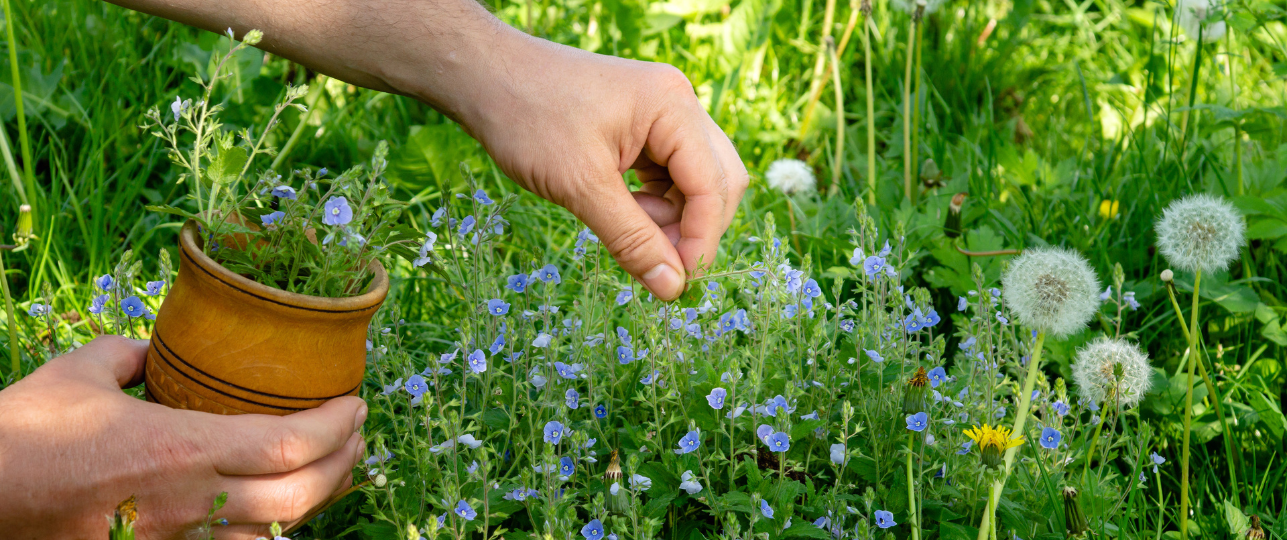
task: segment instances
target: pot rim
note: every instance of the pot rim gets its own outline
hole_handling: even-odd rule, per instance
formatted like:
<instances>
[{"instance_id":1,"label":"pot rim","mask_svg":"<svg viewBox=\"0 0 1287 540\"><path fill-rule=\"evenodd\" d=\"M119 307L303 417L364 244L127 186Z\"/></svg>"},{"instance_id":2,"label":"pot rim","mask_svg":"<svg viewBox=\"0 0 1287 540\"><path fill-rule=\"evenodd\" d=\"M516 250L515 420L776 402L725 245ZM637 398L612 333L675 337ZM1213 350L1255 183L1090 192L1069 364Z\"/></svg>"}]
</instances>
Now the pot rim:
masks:
<instances>
[{"instance_id":1,"label":"pot rim","mask_svg":"<svg viewBox=\"0 0 1287 540\"><path fill-rule=\"evenodd\" d=\"M180 232L180 247L183 255L187 256L203 270L229 285L268 301L287 306L326 312L344 312L364 310L382 303L388 292L389 282L386 270L377 258L367 268L372 274L371 282L364 294L340 298L334 298L308 295L286 291L259 283L229 270L205 254L199 246L198 225L193 219L185 223Z\"/></svg>"}]
</instances>

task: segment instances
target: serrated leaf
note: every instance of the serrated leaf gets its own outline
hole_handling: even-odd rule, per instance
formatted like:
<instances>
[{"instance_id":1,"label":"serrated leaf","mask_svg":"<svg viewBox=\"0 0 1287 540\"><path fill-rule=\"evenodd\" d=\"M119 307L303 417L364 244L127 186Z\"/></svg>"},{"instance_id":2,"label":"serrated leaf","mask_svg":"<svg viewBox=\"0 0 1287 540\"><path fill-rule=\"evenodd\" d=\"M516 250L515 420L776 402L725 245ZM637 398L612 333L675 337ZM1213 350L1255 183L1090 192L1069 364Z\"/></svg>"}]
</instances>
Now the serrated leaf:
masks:
<instances>
[{"instance_id":1,"label":"serrated leaf","mask_svg":"<svg viewBox=\"0 0 1287 540\"><path fill-rule=\"evenodd\" d=\"M210 163L205 172L208 180L215 184L231 183L238 179L247 161L248 156L245 150L240 147L233 146L223 149Z\"/></svg>"},{"instance_id":2,"label":"serrated leaf","mask_svg":"<svg viewBox=\"0 0 1287 540\"><path fill-rule=\"evenodd\" d=\"M1250 528L1249 520L1245 514L1228 500L1223 501L1224 516L1229 531L1236 538L1241 538L1246 530Z\"/></svg>"}]
</instances>

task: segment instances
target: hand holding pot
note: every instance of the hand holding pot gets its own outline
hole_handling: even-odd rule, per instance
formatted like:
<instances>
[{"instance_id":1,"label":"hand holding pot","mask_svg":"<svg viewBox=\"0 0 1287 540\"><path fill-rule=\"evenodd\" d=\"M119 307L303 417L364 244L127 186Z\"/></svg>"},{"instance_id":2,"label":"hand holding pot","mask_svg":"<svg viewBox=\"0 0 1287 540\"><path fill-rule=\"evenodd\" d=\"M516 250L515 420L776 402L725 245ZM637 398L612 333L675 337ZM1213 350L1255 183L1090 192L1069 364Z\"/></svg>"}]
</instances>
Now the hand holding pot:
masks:
<instances>
[{"instance_id":1,"label":"hand holding pot","mask_svg":"<svg viewBox=\"0 0 1287 540\"><path fill-rule=\"evenodd\" d=\"M271 521L290 526L310 510L352 484L352 468L361 460L365 445L357 431L365 420L367 408L359 397L339 397L317 408L285 416L249 415L226 416L174 409L132 398L119 390L142 382L147 342L102 336L78 350L55 359L0 393L0 486L0 527L5 538L106 538L106 512L133 494L136 498L140 517L135 529L139 539L181 538L202 523L217 494L228 491L228 503L215 517L228 519L227 526L215 525L217 538L249 539L266 535Z\"/></svg>"}]
</instances>

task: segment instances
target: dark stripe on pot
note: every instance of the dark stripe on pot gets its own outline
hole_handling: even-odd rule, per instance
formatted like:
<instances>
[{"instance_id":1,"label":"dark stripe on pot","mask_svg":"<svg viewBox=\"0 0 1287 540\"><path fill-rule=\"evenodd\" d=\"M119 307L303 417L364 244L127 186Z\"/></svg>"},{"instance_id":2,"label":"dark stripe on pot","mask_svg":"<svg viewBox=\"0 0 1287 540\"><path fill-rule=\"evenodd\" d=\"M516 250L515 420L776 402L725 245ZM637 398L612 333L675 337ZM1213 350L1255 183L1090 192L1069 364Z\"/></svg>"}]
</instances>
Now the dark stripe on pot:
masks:
<instances>
[{"instance_id":1,"label":"dark stripe on pot","mask_svg":"<svg viewBox=\"0 0 1287 540\"><path fill-rule=\"evenodd\" d=\"M234 395L213 387L181 371L168 360L155 346L155 341L153 341L153 350L157 350L157 356L175 372L203 387L209 390L232 399L238 402L274 409L289 411L302 411L308 409L302 408L286 407L263 403L250 400ZM208 397L200 396L204 399L209 399ZM180 381L176 380L176 382L183 383ZM172 397L172 399L179 400L176 398Z\"/></svg>"},{"instance_id":2,"label":"dark stripe on pot","mask_svg":"<svg viewBox=\"0 0 1287 540\"><path fill-rule=\"evenodd\" d=\"M181 255L186 258L196 267L206 274L223 284L235 290L255 298L271 303L282 306L305 311L324 313L354 313L367 311L375 309L379 307L379 303L364 308L345 310L333 310L305 307L282 302L242 289L235 284L225 280L210 271L200 264L188 253L187 249L181 249Z\"/></svg>"},{"instance_id":3,"label":"dark stripe on pot","mask_svg":"<svg viewBox=\"0 0 1287 540\"><path fill-rule=\"evenodd\" d=\"M226 381L219 377L212 375L189 363L169 348L159 333L154 332L152 341L154 350L158 342L172 358L188 368L210 379L242 391L269 398L297 401L324 401L354 394L359 388L361 383L345 393L327 397L304 397L277 395L248 388ZM176 366L157 349L158 355L183 375L200 383L197 379ZM253 403L258 403L243 398L220 391L221 394L227 395ZM289 407L279 407L275 408L290 409Z\"/></svg>"}]
</instances>

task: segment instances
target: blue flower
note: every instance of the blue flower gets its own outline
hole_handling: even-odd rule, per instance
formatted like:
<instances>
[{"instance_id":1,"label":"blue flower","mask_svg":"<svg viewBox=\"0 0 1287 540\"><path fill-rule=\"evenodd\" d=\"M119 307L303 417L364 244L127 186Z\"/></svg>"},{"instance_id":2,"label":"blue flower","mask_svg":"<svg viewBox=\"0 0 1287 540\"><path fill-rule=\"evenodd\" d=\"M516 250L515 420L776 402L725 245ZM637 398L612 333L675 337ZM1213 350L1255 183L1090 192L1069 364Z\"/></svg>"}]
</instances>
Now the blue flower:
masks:
<instances>
[{"instance_id":1,"label":"blue flower","mask_svg":"<svg viewBox=\"0 0 1287 540\"><path fill-rule=\"evenodd\" d=\"M962 296L958 298L958 302L957 307L958 311L965 311L968 306L968 301L966 297Z\"/></svg>"},{"instance_id":2,"label":"blue flower","mask_svg":"<svg viewBox=\"0 0 1287 540\"><path fill-rule=\"evenodd\" d=\"M798 312L798 306L794 304L789 304L791 305L786 305L783 309L783 316L789 319L794 317Z\"/></svg>"},{"instance_id":3,"label":"blue flower","mask_svg":"<svg viewBox=\"0 0 1287 540\"><path fill-rule=\"evenodd\" d=\"M607 413L607 409L605 405L599 403L594 409L594 413L595 417L601 419L606 417Z\"/></svg>"},{"instance_id":4,"label":"blue flower","mask_svg":"<svg viewBox=\"0 0 1287 540\"><path fill-rule=\"evenodd\" d=\"M470 369L475 373L484 373L487 369L486 357L482 350L474 350L467 358L467 362Z\"/></svg>"},{"instance_id":5,"label":"blue flower","mask_svg":"<svg viewBox=\"0 0 1287 540\"><path fill-rule=\"evenodd\" d=\"M919 412L912 415L908 415L906 418L907 429L918 432L924 431L928 424L928 417L926 412Z\"/></svg>"},{"instance_id":6,"label":"blue flower","mask_svg":"<svg viewBox=\"0 0 1287 540\"><path fill-rule=\"evenodd\" d=\"M790 446L790 438L788 434L784 432L776 432L769 436L767 441L769 447L772 452L785 452L789 450Z\"/></svg>"},{"instance_id":7,"label":"blue flower","mask_svg":"<svg viewBox=\"0 0 1287 540\"><path fill-rule=\"evenodd\" d=\"M854 266L859 266L863 261L865 257L863 251L861 247L855 247L852 256L849 260L850 264Z\"/></svg>"},{"instance_id":8,"label":"blue flower","mask_svg":"<svg viewBox=\"0 0 1287 540\"><path fill-rule=\"evenodd\" d=\"M524 292L528 283L528 275L520 273L515 275L509 276L507 280L506 288L518 293Z\"/></svg>"},{"instance_id":9,"label":"blue flower","mask_svg":"<svg viewBox=\"0 0 1287 540\"><path fill-rule=\"evenodd\" d=\"M485 206L493 204L494 202L482 189L478 189L473 196L474 200L479 204Z\"/></svg>"},{"instance_id":10,"label":"blue flower","mask_svg":"<svg viewBox=\"0 0 1287 540\"><path fill-rule=\"evenodd\" d=\"M811 298L817 298L821 296L822 292L817 282L813 279L809 279L803 284L802 293Z\"/></svg>"},{"instance_id":11,"label":"blue flower","mask_svg":"<svg viewBox=\"0 0 1287 540\"><path fill-rule=\"evenodd\" d=\"M865 274L870 277L875 276L883 270L885 266L886 260L881 257L872 255L866 258L863 263L863 269Z\"/></svg>"},{"instance_id":12,"label":"blue flower","mask_svg":"<svg viewBox=\"0 0 1287 540\"><path fill-rule=\"evenodd\" d=\"M856 324L854 320L848 319L842 319L839 324L839 328L843 331L847 333L851 333L855 328Z\"/></svg>"},{"instance_id":13,"label":"blue flower","mask_svg":"<svg viewBox=\"0 0 1287 540\"><path fill-rule=\"evenodd\" d=\"M436 209L431 218L431 226L438 227L442 224L443 220L446 215L447 211L447 207L440 207Z\"/></svg>"},{"instance_id":14,"label":"blue flower","mask_svg":"<svg viewBox=\"0 0 1287 540\"><path fill-rule=\"evenodd\" d=\"M557 361L552 364L557 374L562 378L571 380L576 378L576 370L570 366L562 362Z\"/></svg>"},{"instance_id":15,"label":"blue flower","mask_svg":"<svg viewBox=\"0 0 1287 540\"><path fill-rule=\"evenodd\" d=\"M534 274L536 278L546 283L552 283L557 284L561 283L561 277L558 268L551 264L547 264Z\"/></svg>"},{"instance_id":16,"label":"blue flower","mask_svg":"<svg viewBox=\"0 0 1287 540\"><path fill-rule=\"evenodd\" d=\"M575 390L570 388L565 391L565 404L571 409L577 409L579 406L579 400L580 394Z\"/></svg>"},{"instance_id":17,"label":"blue flower","mask_svg":"<svg viewBox=\"0 0 1287 540\"><path fill-rule=\"evenodd\" d=\"M113 277L109 274L105 274L100 276L94 280L95 285L99 287L102 291L109 291L113 285L114 281Z\"/></svg>"},{"instance_id":18,"label":"blue flower","mask_svg":"<svg viewBox=\"0 0 1287 540\"><path fill-rule=\"evenodd\" d=\"M161 294L163 288L166 282L164 281L150 281L146 283L146 294L150 296L156 296Z\"/></svg>"},{"instance_id":19,"label":"blue flower","mask_svg":"<svg viewBox=\"0 0 1287 540\"><path fill-rule=\"evenodd\" d=\"M878 510L874 512L874 518L876 523L879 528L884 529L890 528L898 524L894 521L893 513L885 510Z\"/></svg>"},{"instance_id":20,"label":"blue flower","mask_svg":"<svg viewBox=\"0 0 1287 540\"><path fill-rule=\"evenodd\" d=\"M1051 406L1058 416L1066 416L1070 410L1070 406L1066 403L1062 401L1055 401Z\"/></svg>"},{"instance_id":21,"label":"blue flower","mask_svg":"<svg viewBox=\"0 0 1287 540\"><path fill-rule=\"evenodd\" d=\"M962 350L968 351L975 345L977 341L974 336L971 336L957 346Z\"/></svg>"},{"instance_id":22,"label":"blue flower","mask_svg":"<svg viewBox=\"0 0 1287 540\"><path fill-rule=\"evenodd\" d=\"M640 383L644 385L651 385L659 374L655 369L651 374L645 375L642 379L641 377Z\"/></svg>"},{"instance_id":23,"label":"blue flower","mask_svg":"<svg viewBox=\"0 0 1287 540\"><path fill-rule=\"evenodd\" d=\"M841 465L845 462L847 449L844 443L837 443L830 446L830 459L834 464Z\"/></svg>"},{"instance_id":24,"label":"blue flower","mask_svg":"<svg viewBox=\"0 0 1287 540\"><path fill-rule=\"evenodd\" d=\"M767 445L770 444L770 438L775 432L772 426L766 424L762 424L757 427L756 432L757 437Z\"/></svg>"},{"instance_id":25,"label":"blue flower","mask_svg":"<svg viewBox=\"0 0 1287 540\"><path fill-rule=\"evenodd\" d=\"M599 240L597 236L588 228L582 230L578 233L575 245L577 247L582 247L587 243L597 243Z\"/></svg>"},{"instance_id":26,"label":"blue flower","mask_svg":"<svg viewBox=\"0 0 1287 540\"><path fill-rule=\"evenodd\" d=\"M628 364L635 359L633 351L630 347L622 346L617 347L617 358L622 365Z\"/></svg>"},{"instance_id":27,"label":"blue flower","mask_svg":"<svg viewBox=\"0 0 1287 540\"><path fill-rule=\"evenodd\" d=\"M630 336L629 331L622 327L618 326L616 329L616 334L621 344L626 346L630 346L632 341L632 337Z\"/></svg>"},{"instance_id":28,"label":"blue flower","mask_svg":"<svg viewBox=\"0 0 1287 540\"><path fill-rule=\"evenodd\" d=\"M1043 428L1039 442L1042 447L1048 449L1055 449L1058 447L1062 437L1061 432L1051 426Z\"/></svg>"},{"instance_id":29,"label":"blue flower","mask_svg":"<svg viewBox=\"0 0 1287 540\"><path fill-rule=\"evenodd\" d=\"M93 299L88 311L93 314L98 315L102 313L110 296L106 294L98 295Z\"/></svg>"},{"instance_id":30,"label":"blue flower","mask_svg":"<svg viewBox=\"0 0 1287 540\"><path fill-rule=\"evenodd\" d=\"M147 309L141 300L136 296L131 295L120 302L120 309L129 317L141 317L147 315ZM47 315L51 306L45 306Z\"/></svg>"},{"instance_id":31,"label":"blue flower","mask_svg":"<svg viewBox=\"0 0 1287 540\"><path fill-rule=\"evenodd\" d=\"M561 440L564 434L564 427L559 421L549 421L543 428L544 441L551 444L558 444Z\"/></svg>"},{"instance_id":32,"label":"blue flower","mask_svg":"<svg viewBox=\"0 0 1287 540\"><path fill-rule=\"evenodd\" d=\"M948 378L944 368L940 366L932 369L927 374L930 380L931 387L936 388L943 383L947 382Z\"/></svg>"},{"instance_id":33,"label":"blue flower","mask_svg":"<svg viewBox=\"0 0 1287 540\"><path fill-rule=\"evenodd\" d=\"M47 304L33 303L28 310L28 315L32 317L41 317L46 316L52 313L52 306ZM139 301L136 297L129 297ZM138 306L142 306L141 301ZM136 316L135 314L130 316Z\"/></svg>"},{"instance_id":34,"label":"blue flower","mask_svg":"<svg viewBox=\"0 0 1287 540\"><path fill-rule=\"evenodd\" d=\"M998 311L995 316L997 321L1001 323L1003 325L1008 325L1009 321L1006 317L1005 317Z\"/></svg>"},{"instance_id":35,"label":"blue flower","mask_svg":"<svg viewBox=\"0 0 1287 540\"><path fill-rule=\"evenodd\" d=\"M763 516L767 519L774 519L774 511L768 504L767 500L761 499L760 504L760 511Z\"/></svg>"},{"instance_id":36,"label":"blue flower","mask_svg":"<svg viewBox=\"0 0 1287 540\"><path fill-rule=\"evenodd\" d=\"M552 340L552 336L549 334L543 332L538 334L536 338L532 341L532 346L539 348L543 348L548 347Z\"/></svg>"},{"instance_id":37,"label":"blue flower","mask_svg":"<svg viewBox=\"0 0 1287 540\"><path fill-rule=\"evenodd\" d=\"M712 390L708 396L706 396L708 403L713 409L719 410L724 407L727 392L724 388L718 387Z\"/></svg>"},{"instance_id":38,"label":"blue flower","mask_svg":"<svg viewBox=\"0 0 1287 540\"><path fill-rule=\"evenodd\" d=\"M955 453L958 455L964 455L968 454L972 446L973 442L968 440L961 444L962 448Z\"/></svg>"},{"instance_id":39,"label":"blue flower","mask_svg":"<svg viewBox=\"0 0 1287 540\"><path fill-rule=\"evenodd\" d=\"M593 519L581 529L581 533L586 540L603 540L604 536L604 529L602 523L597 519Z\"/></svg>"},{"instance_id":40,"label":"blue flower","mask_svg":"<svg viewBox=\"0 0 1287 540\"><path fill-rule=\"evenodd\" d=\"M627 289L619 292L616 297L616 303L620 306L625 304L631 300L633 296L633 290Z\"/></svg>"},{"instance_id":41,"label":"blue flower","mask_svg":"<svg viewBox=\"0 0 1287 540\"><path fill-rule=\"evenodd\" d=\"M421 375L417 374L408 378L404 386L406 391L413 396L418 397L427 391L427 386L425 381Z\"/></svg>"},{"instance_id":42,"label":"blue flower","mask_svg":"<svg viewBox=\"0 0 1287 540\"><path fill-rule=\"evenodd\" d=\"M931 308L926 316L924 320L925 326L932 327L938 324L941 319L935 310Z\"/></svg>"},{"instance_id":43,"label":"blue flower","mask_svg":"<svg viewBox=\"0 0 1287 540\"><path fill-rule=\"evenodd\" d=\"M505 315L509 312L510 304L500 299L492 299L487 301L487 311L494 316L501 316Z\"/></svg>"},{"instance_id":44,"label":"blue flower","mask_svg":"<svg viewBox=\"0 0 1287 540\"><path fill-rule=\"evenodd\" d=\"M463 499L459 501L454 510L457 515L463 518L467 521L472 521L477 516L477 512Z\"/></svg>"},{"instance_id":45,"label":"blue flower","mask_svg":"<svg viewBox=\"0 0 1287 540\"><path fill-rule=\"evenodd\" d=\"M884 361L883 357L876 351L872 350L864 349L865 354L874 362L880 363Z\"/></svg>"},{"instance_id":46,"label":"blue flower","mask_svg":"<svg viewBox=\"0 0 1287 540\"><path fill-rule=\"evenodd\" d=\"M571 476L575 471L575 462L571 457L565 456L560 459L559 466L559 474L562 476Z\"/></svg>"},{"instance_id":47,"label":"blue flower","mask_svg":"<svg viewBox=\"0 0 1287 540\"><path fill-rule=\"evenodd\" d=\"M1166 459L1161 456L1155 452L1152 452L1150 455L1153 465L1152 469L1155 474L1159 473L1158 472L1158 466L1166 462Z\"/></svg>"},{"instance_id":48,"label":"blue flower","mask_svg":"<svg viewBox=\"0 0 1287 540\"><path fill-rule=\"evenodd\" d=\"M682 437L678 443L679 448L674 452L677 454L688 454L701 446L700 434L698 430L692 430Z\"/></svg>"},{"instance_id":49,"label":"blue flower","mask_svg":"<svg viewBox=\"0 0 1287 540\"><path fill-rule=\"evenodd\" d=\"M465 217L460 224L457 231L459 236L463 237L472 231L477 223L475 216L470 215Z\"/></svg>"},{"instance_id":50,"label":"blue flower","mask_svg":"<svg viewBox=\"0 0 1287 540\"><path fill-rule=\"evenodd\" d=\"M285 216L284 211L275 211L261 216L261 223L265 226L273 226L281 223Z\"/></svg>"},{"instance_id":51,"label":"blue flower","mask_svg":"<svg viewBox=\"0 0 1287 540\"><path fill-rule=\"evenodd\" d=\"M296 190L288 185L275 186L271 191L271 195L275 197L293 200L297 199Z\"/></svg>"},{"instance_id":52,"label":"blue flower","mask_svg":"<svg viewBox=\"0 0 1287 540\"><path fill-rule=\"evenodd\" d=\"M1124 293L1123 300L1126 304L1129 309L1133 311L1137 310L1141 307L1139 303L1135 298L1135 294L1133 291Z\"/></svg>"},{"instance_id":53,"label":"blue flower","mask_svg":"<svg viewBox=\"0 0 1287 540\"><path fill-rule=\"evenodd\" d=\"M353 210L344 196L330 198L324 205L323 223L327 225L336 226L345 225L351 222L353 217Z\"/></svg>"},{"instance_id":54,"label":"blue flower","mask_svg":"<svg viewBox=\"0 0 1287 540\"><path fill-rule=\"evenodd\" d=\"M786 411L789 405L784 397L779 395L767 400L764 414L771 417L776 417L779 411Z\"/></svg>"},{"instance_id":55,"label":"blue flower","mask_svg":"<svg viewBox=\"0 0 1287 540\"><path fill-rule=\"evenodd\" d=\"M506 341L503 333L502 333L497 335L497 336L488 350L491 355L494 355L498 353L505 347Z\"/></svg>"}]
</instances>

